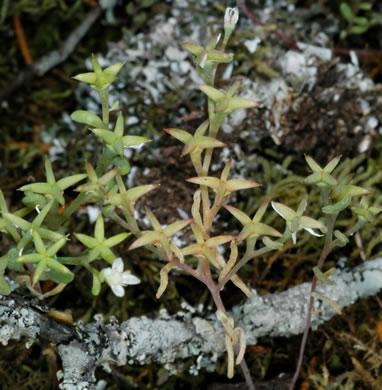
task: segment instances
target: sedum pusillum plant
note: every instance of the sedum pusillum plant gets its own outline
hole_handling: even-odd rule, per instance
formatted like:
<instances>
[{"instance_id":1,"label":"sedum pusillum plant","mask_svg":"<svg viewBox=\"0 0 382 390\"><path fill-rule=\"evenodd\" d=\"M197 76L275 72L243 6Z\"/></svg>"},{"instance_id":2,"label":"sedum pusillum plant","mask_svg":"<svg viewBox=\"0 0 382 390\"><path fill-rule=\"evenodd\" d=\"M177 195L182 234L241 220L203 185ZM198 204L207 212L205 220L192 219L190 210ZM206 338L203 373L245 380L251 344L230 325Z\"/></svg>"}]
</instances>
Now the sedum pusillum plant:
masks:
<instances>
[{"instance_id":1,"label":"sedum pusillum plant","mask_svg":"<svg viewBox=\"0 0 382 390\"><path fill-rule=\"evenodd\" d=\"M216 306L216 316L225 330L225 342L228 358L227 377L233 378L235 364L240 364L249 387L254 388L244 357L246 346L245 333L226 310L220 294L230 280L249 298L252 293L237 273L245 264L269 252L282 249L287 241L297 242L301 229L315 236L325 236L325 244L314 274L309 306L309 313L298 365L292 388L298 376L311 317L314 299L324 300L336 308L334 301L315 292L318 279L321 283L331 283L329 276L321 271L324 261L333 249L347 244L350 237L382 210L381 207L369 206L366 189L351 185L351 177L335 178L334 171L341 157L334 159L322 169L311 157L305 156L312 173L306 179L306 183L320 187L323 205L321 218L314 219L306 215L308 200L304 199L295 211L273 199L271 206L286 222L283 234L261 221L271 200L266 200L252 217L228 203L233 192L261 186L253 181L229 178L233 160L228 160L218 178L209 174L214 149L226 146L219 139L219 130L226 117L236 109L256 107L256 102L236 96L241 82L236 80L227 90L216 89L215 76L218 65L232 62L234 55L226 51L226 46L238 20L238 8L228 8L225 13L223 34L214 35L205 47L195 43L186 42L182 46L192 54L196 67L205 84L197 86L207 98L208 118L199 125L193 134L177 128L165 128L165 132L184 144L180 157L188 155L195 170L195 176L187 180L196 186L191 211L192 218L183 219L163 227L151 210L146 208L146 214L152 226L152 230L142 231L135 218L135 203L142 196L158 187L158 183L127 188L124 183L131 166L124 156L125 148L150 142L147 138L124 134L125 119L120 113L114 124L110 124L110 113L118 110L118 101L109 108L108 91L124 64L119 63L102 70L95 56L91 57L94 71L78 75L75 79L87 83L99 93L102 106L101 116L91 112L79 110L72 114L71 119L88 127L103 142L103 151L96 169L86 160L85 172L56 180L50 162L45 158L46 182L29 184L22 186L24 208L12 213L8 209L3 195L0 190L0 230L9 236L12 242L9 251L0 258L0 294L9 295L11 281L26 285L33 294L41 299L60 292L75 276L71 266L84 267L92 276L92 295L98 295L105 282L117 297L123 297L125 286L141 283L139 278L124 270L124 261L117 253L118 245L130 236L135 237L128 250L145 247L166 263L160 271L160 284L156 295L158 300L167 288L169 272L174 269L182 270L204 283L211 294ZM101 208L92 236L80 233L71 234L68 225L71 216L80 206L92 202ZM226 234L212 236L212 226L223 206L243 225L239 235ZM345 231L335 230L335 224L338 214L349 207L357 214L357 223ZM73 237L87 248L78 256L60 256L59 252ZM172 236L188 226L192 229L193 241L184 247L179 246ZM104 222L105 216L122 226L125 232L112 236L105 235ZM87 181L76 187L77 196L65 209L65 190L83 180ZM44 294L39 286L41 280L52 280L58 285ZM229 246L229 252L218 249L222 245ZM362 196L358 206L353 202Z\"/></svg>"}]
</instances>

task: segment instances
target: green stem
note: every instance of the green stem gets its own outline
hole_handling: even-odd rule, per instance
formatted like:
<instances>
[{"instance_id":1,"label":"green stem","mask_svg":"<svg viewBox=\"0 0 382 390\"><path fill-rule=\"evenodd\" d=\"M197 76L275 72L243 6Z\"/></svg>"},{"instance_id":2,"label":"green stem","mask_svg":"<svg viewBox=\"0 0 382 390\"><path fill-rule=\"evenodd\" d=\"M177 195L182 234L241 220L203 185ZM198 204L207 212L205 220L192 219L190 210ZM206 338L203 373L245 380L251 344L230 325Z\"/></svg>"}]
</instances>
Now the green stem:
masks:
<instances>
[{"instance_id":1,"label":"green stem","mask_svg":"<svg viewBox=\"0 0 382 390\"><path fill-rule=\"evenodd\" d=\"M108 129L109 123L109 113L108 94L108 86L107 88L99 89L98 91L100 95L102 107L102 119Z\"/></svg>"}]
</instances>

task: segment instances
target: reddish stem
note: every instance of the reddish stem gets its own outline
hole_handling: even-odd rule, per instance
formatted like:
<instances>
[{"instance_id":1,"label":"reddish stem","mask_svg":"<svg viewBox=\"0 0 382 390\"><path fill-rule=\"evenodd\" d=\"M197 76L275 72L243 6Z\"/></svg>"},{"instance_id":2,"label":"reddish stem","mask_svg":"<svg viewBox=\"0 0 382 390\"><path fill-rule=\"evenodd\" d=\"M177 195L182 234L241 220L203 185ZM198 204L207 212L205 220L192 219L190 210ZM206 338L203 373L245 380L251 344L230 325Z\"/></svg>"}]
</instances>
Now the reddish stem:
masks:
<instances>
[{"instance_id":1,"label":"reddish stem","mask_svg":"<svg viewBox=\"0 0 382 390\"><path fill-rule=\"evenodd\" d=\"M308 313L306 324L300 348L298 361L295 373L289 386L289 390L293 390L297 381L299 377L303 361L304 353L306 345L307 339L309 333L312 315L314 301L314 297L312 295L316 290L317 284L317 280L316 276L313 277L311 288L311 293L309 302ZM321 269L325 261L331 250L331 240L328 240L325 245L318 263L317 268Z\"/></svg>"}]
</instances>

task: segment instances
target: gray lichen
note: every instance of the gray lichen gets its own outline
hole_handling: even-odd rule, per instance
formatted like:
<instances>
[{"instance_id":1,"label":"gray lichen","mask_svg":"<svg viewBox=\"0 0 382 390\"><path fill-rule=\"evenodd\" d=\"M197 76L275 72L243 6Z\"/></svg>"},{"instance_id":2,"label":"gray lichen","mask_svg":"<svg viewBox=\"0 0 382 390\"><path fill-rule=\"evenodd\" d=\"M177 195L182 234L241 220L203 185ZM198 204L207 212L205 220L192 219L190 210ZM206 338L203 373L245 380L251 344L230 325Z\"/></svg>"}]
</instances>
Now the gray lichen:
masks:
<instances>
[{"instance_id":1,"label":"gray lichen","mask_svg":"<svg viewBox=\"0 0 382 390\"><path fill-rule=\"evenodd\" d=\"M187 311L187 305L183 305L185 310L172 316L163 310L157 318L151 319L145 316L138 318L134 317L121 324L113 317L106 325L100 315L95 316L95 321L85 325L79 323L72 327L58 323L45 315L43 307L36 307L35 301L21 303L11 297L0 297L0 342L5 346L10 339L20 340L22 336L27 338L29 344L37 338L47 339L56 343L58 352L62 360L62 371L59 372L60 388L65 390L94 389L96 381L94 374L96 367L101 366L107 369L109 364L121 365L130 364L146 364L150 362L156 362L163 365L175 373L177 368L187 357L197 357L189 372L196 374L201 367L213 371L218 357L225 352L224 339L224 330L213 314L205 314L200 310ZM242 304L234 307L232 313L235 318L236 324L245 330L248 345L256 344L259 337L268 336L280 337L300 334L304 328L311 285L306 282L281 293L260 296L253 289L253 297ZM382 288L382 258L368 261L353 269L340 269L331 278L335 285L320 285L318 289L319 293L335 301L340 308L347 307L361 298L374 295ZM312 325L313 330L337 314L334 308L326 302L316 301ZM46 328L52 329L49 333Z\"/></svg>"}]
</instances>

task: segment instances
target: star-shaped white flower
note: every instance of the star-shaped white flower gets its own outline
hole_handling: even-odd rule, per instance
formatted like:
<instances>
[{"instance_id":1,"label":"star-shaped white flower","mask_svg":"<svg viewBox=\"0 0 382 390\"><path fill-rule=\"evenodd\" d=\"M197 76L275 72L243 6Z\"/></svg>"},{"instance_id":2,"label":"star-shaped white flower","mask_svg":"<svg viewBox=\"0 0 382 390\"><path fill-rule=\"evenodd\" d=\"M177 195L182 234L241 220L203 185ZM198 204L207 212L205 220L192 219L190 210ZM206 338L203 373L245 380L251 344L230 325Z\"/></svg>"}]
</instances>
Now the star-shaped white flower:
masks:
<instances>
[{"instance_id":1,"label":"star-shaped white flower","mask_svg":"<svg viewBox=\"0 0 382 390\"><path fill-rule=\"evenodd\" d=\"M114 260L111 268L107 268L102 271L106 281L109 285L115 295L119 297L123 297L125 292L124 289L127 285L134 285L140 283L140 279L133 275L128 271L123 272L124 263L120 257Z\"/></svg>"}]
</instances>

